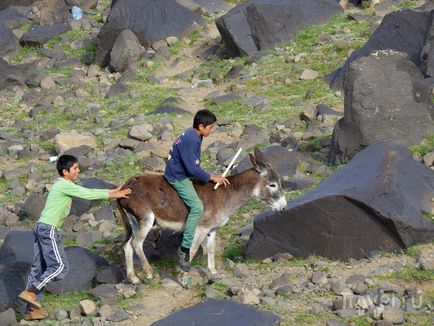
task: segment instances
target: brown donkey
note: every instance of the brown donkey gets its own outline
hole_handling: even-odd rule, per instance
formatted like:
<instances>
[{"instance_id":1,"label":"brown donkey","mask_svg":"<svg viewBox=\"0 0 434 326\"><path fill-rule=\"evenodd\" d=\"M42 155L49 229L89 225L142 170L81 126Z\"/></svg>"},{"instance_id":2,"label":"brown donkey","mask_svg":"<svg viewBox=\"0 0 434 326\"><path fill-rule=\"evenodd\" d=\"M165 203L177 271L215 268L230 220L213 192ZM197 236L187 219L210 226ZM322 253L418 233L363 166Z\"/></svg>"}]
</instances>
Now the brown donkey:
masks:
<instances>
[{"instance_id":1,"label":"brown donkey","mask_svg":"<svg viewBox=\"0 0 434 326\"><path fill-rule=\"evenodd\" d=\"M280 211L286 209L286 202L277 172L265 161L263 153L256 148L253 154L249 153L250 159L254 167L234 176L229 177L230 185L226 187L221 186L217 190L213 189L214 184L210 183L203 184L195 183L195 188L204 205L204 212L196 229L190 252L190 260L194 257L200 245L205 245L208 253L208 269L213 274L217 273L214 262L216 229L228 222L229 216L241 207L253 196L265 201L271 205L272 209ZM124 186L133 189L128 199L118 199L117 203L126 229L126 237L124 246L127 274L127 278L134 283L140 282L134 271L133 262L133 249L139 257L149 280L153 278L152 270L143 251L143 243L155 223L161 227L181 231L183 230L188 211L177 193L165 179L162 174L150 173L135 176L128 180Z\"/></svg>"}]
</instances>

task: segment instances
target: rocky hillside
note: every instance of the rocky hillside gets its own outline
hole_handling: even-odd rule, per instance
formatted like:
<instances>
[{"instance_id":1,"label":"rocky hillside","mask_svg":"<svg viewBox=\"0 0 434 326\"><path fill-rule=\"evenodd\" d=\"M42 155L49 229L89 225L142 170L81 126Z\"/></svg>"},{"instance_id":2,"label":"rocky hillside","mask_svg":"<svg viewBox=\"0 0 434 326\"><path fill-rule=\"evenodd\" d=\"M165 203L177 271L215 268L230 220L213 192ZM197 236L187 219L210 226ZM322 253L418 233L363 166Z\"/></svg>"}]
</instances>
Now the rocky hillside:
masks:
<instances>
[{"instance_id":1,"label":"rocky hillside","mask_svg":"<svg viewBox=\"0 0 434 326\"><path fill-rule=\"evenodd\" d=\"M261 147L279 172L288 202L314 189L359 152L376 140L392 140L410 149L416 162L428 170L434 163L431 57L433 2L427 1L382 0L378 1L306 1L294 25L278 31L270 17L288 19L294 9L283 0L270 10L252 1L229 1L47 0L5 0L0 5L0 245L0 324L33 324L23 321L24 307L15 301L29 268L28 246L32 243L31 231L45 203L45 196L57 176L53 160L63 152L78 156L82 172L78 182L88 187L115 187L139 172L161 172L174 137L191 125L194 112L207 107L218 117L218 126L212 135L204 139L202 165L209 171L221 173L239 147L245 148L236 171L246 168L247 153ZM432 184L420 195L429 206L415 213L426 237L418 238L400 224L413 238L400 241L391 253L373 249L357 259L336 260L320 256L294 257L292 252L279 252L263 259L245 259L245 250L253 230L254 217L270 208L254 198L217 231L217 268L221 273L217 278L206 271L206 255L195 260L191 287L182 287L174 258L180 235L155 228L144 245L158 279L135 286L124 282L123 225L113 202L75 201L62 230L65 245L69 246L68 257L77 267L62 284L49 287L43 303L51 316L40 325L66 324L95 325L171 325L168 316L175 312L186 314L185 325L192 325L187 308L211 298L250 305L266 325L430 325L434 323L434 261ZM394 26L402 38L398 44L382 44L381 34L392 40L389 26ZM372 215L381 215L381 226L388 214L363 206ZM82 9L82 16L73 18L71 12L73 5ZM388 206L397 206L414 193L396 199ZM251 39L245 39L246 32L232 27L248 26ZM147 19L134 13L139 3ZM137 260L138 276L145 280Z\"/></svg>"}]
</instances>

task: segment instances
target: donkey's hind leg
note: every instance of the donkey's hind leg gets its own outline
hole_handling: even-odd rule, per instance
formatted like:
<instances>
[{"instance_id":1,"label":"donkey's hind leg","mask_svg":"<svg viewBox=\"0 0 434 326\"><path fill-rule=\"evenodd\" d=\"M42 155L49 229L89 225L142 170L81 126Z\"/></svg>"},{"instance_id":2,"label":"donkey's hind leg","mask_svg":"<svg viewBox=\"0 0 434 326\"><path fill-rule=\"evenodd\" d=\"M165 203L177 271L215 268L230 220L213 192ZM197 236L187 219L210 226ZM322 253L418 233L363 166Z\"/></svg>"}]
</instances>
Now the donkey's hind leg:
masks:
<instances>
[{"instance_id":1,"label":"donkey's hind leg","mask_svg":"<svg viewBox=\"0 0 434 326\"><path fill-rule=\"evenodd\" d=\"M205 244L207 249L208 269L213 275L218 274L218 273L215 267L215 258L216 238L216 230L211 230L204 239L203 244Z\"/></svg>"},{"instance_id":2,"label":"donkey's hind leg","mask_svg":"<svg viewBox=\"0 0 434 326\"><path fill-rule=\"evenodd\" d=\"M147 275L147 279L153 279L152 269L144 253L143 248L143 244L150 230L151 230L155 220L155 216L152 211L145 214L145 219L140 220L139 227L134 233L133 229L134 237L133 235L132 245L142 264L143 268Z\"/></svg>"},{"instance_id":3,"label":"donkey's hind leg","mask_svg":"<svg viewBox=\"0 0 434 326\"><path fill-rule=\"evenodd\" d=\"M134 269L133 258L134 251L133 253L133 248L131 244L133 238L133 234L132 233L129 239L128 239L124 245L124 250L126 265L127 277L132 283L136 284L140 283L140 282L139 278L135 275Z\"/></svg>"},{"instance_id":4,"label":"donkey's hind leg","mask_svg":"<svg viewBox=\"0 0 434 326\"><path fill-rule=\"evenodd\" d=\"M209 228L205 228L198 226L196 229L190 250L190 261L193 259L196 254L199 247L204 241L209 231L210 231Z\"/></svg>"}]
</instances>

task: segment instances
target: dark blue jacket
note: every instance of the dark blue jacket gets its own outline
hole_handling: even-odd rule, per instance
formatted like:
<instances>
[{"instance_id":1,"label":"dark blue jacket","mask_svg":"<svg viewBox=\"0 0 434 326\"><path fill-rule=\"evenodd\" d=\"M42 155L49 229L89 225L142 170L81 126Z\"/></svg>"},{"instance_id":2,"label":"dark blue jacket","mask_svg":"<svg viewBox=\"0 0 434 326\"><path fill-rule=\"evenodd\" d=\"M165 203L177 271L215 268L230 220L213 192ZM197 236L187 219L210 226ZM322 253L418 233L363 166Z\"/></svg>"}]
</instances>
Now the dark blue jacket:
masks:
<instances>
[{"instance_id":1,"label":"dark blue jacket","mask_svg":"<svg viewBox=\"0 0 434 326\"><path fill-rule=\"evenodd\" d=\"M201 151L202 137L198 135L193 128L188 128L179 136L175 140L170 151L164 174L167 180L171 182L185 180L183 179L194 177L201 181L206 182L210 181L210 174L203 170L200 166Z\"/></svg>"}]
</instances>

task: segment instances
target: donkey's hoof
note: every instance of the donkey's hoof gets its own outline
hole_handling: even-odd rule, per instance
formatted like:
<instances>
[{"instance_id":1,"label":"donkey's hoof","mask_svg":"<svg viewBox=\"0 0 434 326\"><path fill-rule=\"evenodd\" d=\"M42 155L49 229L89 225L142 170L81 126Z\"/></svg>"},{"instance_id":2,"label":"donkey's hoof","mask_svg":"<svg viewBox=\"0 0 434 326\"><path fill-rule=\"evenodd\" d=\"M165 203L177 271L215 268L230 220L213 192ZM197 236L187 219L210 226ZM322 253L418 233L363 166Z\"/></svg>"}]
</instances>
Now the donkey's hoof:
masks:
<instances>
[{"instance_id":1,"label":"donkey's hoof","mask_svg":"<svg viewBox=\"0 0 434 326\"><path fill-rule=\"evenodd\" d=\"M149 280L154 280L154 275L152 274L147 274L147 275L146 279Z\"/></svg>"},{"instance_id":2,"label":"donkey's hoof","mask_svg":"<svg viewBox=\"0 0 434 326\"><path fill-rule=\"evenodd\" d=\"M133 275L135 276L128 277L128 280L133 284L139 284L141 283L140 279L137 276Z\"/></svg>"}]
</instances>

